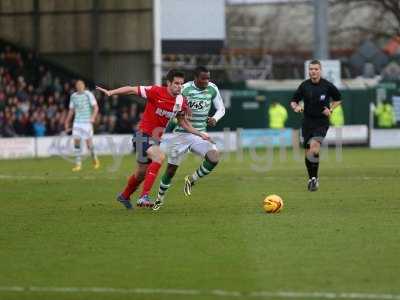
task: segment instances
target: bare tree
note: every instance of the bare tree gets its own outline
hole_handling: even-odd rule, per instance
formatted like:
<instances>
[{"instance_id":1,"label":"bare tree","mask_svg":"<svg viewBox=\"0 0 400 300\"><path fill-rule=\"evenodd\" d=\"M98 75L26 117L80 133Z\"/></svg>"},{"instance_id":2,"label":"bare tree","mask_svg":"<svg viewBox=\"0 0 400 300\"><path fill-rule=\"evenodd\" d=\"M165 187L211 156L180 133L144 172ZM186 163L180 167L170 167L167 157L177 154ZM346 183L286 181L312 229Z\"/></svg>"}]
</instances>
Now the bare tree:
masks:
<instances>
[{"instance_id":1,"label":"bare tree","mask_svg":"<svg viewBox=\"0 0 400 300\"><path fill-rule=\"evenodd\" d=\"M333 37L347 33L362 39L368 37L374 40L387 39L396 36L400 36L400 0L331 0L330 4L332 11L332 27L331 34Z\"/></svg>"},{"instance_id":2,"label":"bare tree","mask_svg":"<svg viewBox=\"0 0 400 300\"><path fill-rule=\"evenodd\" d=\"M312 14L309 14L313 7L307 2L281 3L270 3L239 6L237 5L227 6L226 15L228 34L228 42L230 47L252 48L281 50L282 49L306 49L312 45L312 28L310 25L312 22Z\"/></svg>"}]
</instances>

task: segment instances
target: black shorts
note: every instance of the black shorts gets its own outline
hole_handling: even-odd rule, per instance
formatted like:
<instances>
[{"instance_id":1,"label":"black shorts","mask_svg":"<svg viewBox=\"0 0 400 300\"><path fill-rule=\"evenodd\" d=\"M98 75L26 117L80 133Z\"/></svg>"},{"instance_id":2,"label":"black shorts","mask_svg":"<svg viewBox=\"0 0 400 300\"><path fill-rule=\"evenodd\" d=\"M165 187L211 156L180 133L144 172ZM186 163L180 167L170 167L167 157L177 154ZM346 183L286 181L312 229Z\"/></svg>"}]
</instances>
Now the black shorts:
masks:
<instances>
[{"instance_id":1,"label":"black shorts","mask_svg":"<svg viewBox=\"0 0 400 300\"><path fill-rule=\"evenodd\" d=\"M303 125L302 129L303 145L305 149L309 149L310 147L310 140L313 138L321 143L322 143L326 135L329 128L329 126L325 126L313 127L305 126Z\"/></svg>"},{"instance_id":2,"label":"black shorts","mask_svg":"<svg viewBox=\"0 0 400 300\"><path fill-rule=\"evenodd\" d=\"M147 151L151 146L155 145L159 145L159 141L156 140L150 136L146 134L139 131L138 131L133 134L132 143L135 153L136 151L137 161L138 163L149 164L152 160L148 158Z\"/></svg>"}]
</instances>

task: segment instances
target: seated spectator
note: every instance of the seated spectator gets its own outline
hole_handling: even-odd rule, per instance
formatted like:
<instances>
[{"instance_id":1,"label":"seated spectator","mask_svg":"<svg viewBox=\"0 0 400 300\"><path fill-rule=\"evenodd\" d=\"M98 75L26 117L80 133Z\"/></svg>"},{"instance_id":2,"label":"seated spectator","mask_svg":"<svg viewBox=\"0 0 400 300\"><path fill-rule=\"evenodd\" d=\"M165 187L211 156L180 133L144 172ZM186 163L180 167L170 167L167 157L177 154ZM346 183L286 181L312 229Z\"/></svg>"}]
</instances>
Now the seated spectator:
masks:
<instances>
[{"instance_id":1,"label":"seated spectator","mask_svg":"<svg viewBox=\"0 0 400 300\"><path fill-rule=\"evenodd\" d=\"M43 114L36 114L36 115L33 119L33 128L34 136L38 137L45 136L46 130L45 122L45 118Z\"/></svg>"},{"instance_id":2,"label":"seated spectator","mask_svg":"<svg viewBox=\"0 0 400 300\"><path fill-rule=\"evenodd\" d=\"M28 136L32 135L32 130L29 116L27 115L29 114L25 112L25 113L20 114L14 122L13 126L17 135L20 136Z\"/></svg>"},{"instance_id":3,"label":"seated spectator","mask_svg":"<svg viewBox=\"0 0 400 300\"><path fill-rule=\"evenodd\" d=\"M7 137L16 137L17 135L17 134L14 128L13 123L13 119L7 119L6 117L2 130L2 136Z\"/></svg>"},{"instance_id":4,"label":"seated spectator","mask_svg":"<svg viewBox=\"0 0 400 300\"><path fill-rule=\"evenodd\" d=\"M32 52L24 54L7 46L0 50L0 136L6 137L21 136L32 136L57 135L64 131L64 124L70 95L74 92L72 88L74 81L60 71L56 71L41 62L39 58ZM106 98L101 94L96 95L99 104L101 113L95 123L95 133L97 127L101 133L131 133L139 120L137 104L133 104L129 101L119 101L118 96ZM115 116L121 116L120 120Z\"/></svg>"},{"instance_id":5,"label":"seated spectator","mask_svg":"<svg viewBox=\"0 0 400 300\"><path fill-rule=\"evenodd\" d=\"M108 122L107 126L109 134L110 133L115 133L116 131L115 132L116 123L116 119L115 115L110 115L108 118Z\"/></svg>"}]
</instances>

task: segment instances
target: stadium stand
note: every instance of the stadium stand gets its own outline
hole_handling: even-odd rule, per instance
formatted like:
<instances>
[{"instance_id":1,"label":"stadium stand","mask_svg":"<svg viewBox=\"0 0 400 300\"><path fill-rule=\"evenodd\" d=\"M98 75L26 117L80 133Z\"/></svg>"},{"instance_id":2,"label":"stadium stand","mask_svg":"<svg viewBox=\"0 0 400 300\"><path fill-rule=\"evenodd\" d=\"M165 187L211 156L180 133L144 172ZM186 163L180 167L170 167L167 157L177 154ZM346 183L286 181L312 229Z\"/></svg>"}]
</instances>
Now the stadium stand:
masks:
<instances>
[{"instance_id":1,"label":"stadium stand","mask_svg":"<svg viewBox=\"0 0 400 300\"><path fill-rule=\"evenodd\" d=\"M64 129L64 123L68 110L69 96L74 90L74 81L78 76L42 60L33 53L1 41L0 46L0 136L5 137L28 136L48 136L60 134ZM99 105L100 111L95 124L96 132L101 133L131 133L136 127L141 115L139 105L123 98L114 97L106 98L99 94L95 93ZM91 82L86 81L89 87L94 87Z\"/></svg>"}]
</instances>

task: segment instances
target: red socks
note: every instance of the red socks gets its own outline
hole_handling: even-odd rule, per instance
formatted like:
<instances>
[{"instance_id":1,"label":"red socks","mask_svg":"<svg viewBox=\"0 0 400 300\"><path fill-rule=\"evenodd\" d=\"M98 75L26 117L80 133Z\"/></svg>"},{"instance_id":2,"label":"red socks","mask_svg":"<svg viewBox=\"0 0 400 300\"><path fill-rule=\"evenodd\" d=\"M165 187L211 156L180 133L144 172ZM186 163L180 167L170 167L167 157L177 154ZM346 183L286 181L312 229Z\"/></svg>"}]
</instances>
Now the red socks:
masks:
<instances>
[{"instance_id":1,"label":"red socks","mask_svg":"<svg viewBox=\"0 0 400 300\"><path fill-rule=\"evenodd\" d=\"M129 198L133 192L137 189L140 183L136 178L135 175L131 175L129 179L127 185L122 193L122 195L125 199L129 199Z\"/></svg>"},{"instance_id":2,"label":"red socks","mask_svg":"<svg viewBox=\"0 0 400 300\"><path fill-rule=\"evenodd\" d=\"M147 168L147 169L144 182L143 190L141 196L145 195L150 193L151 189L158 174L160 167L161 169L161 164L157 162L151 162ZM132 175L129 179L127 184L123 192L122 191L122 195L125 199L129 199L132 194L136 191L141 182L139 182L135 176L136 175Z\"/></svg>"},{"instance_id":3,"label":"red socks","mask_svg":"<svg viewBox=\"0 0 400 300\"><path fill-rule=\"evenodd\" d=\"M156 179L160 168L161 168L161 164L157 162L151 162L147 169L144 182L143 190L141 196L148 195L150 192L155 180Z\"/></svg>"}]
</instances>

